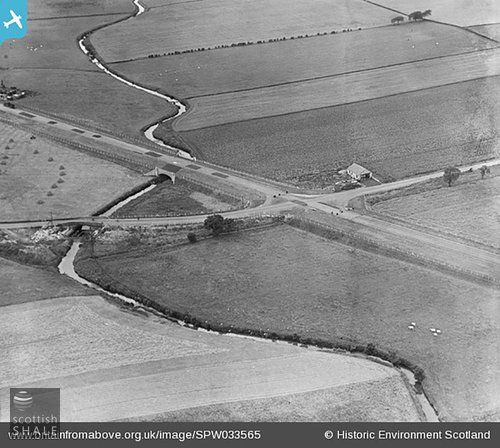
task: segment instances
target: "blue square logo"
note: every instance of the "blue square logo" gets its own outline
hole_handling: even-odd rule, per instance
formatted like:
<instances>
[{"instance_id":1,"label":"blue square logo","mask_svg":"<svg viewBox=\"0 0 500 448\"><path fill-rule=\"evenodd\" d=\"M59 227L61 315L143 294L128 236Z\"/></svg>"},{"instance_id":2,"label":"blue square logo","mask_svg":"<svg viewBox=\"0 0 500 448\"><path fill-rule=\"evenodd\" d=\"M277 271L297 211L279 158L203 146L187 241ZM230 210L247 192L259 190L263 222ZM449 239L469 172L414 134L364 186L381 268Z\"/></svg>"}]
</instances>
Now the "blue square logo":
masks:
<instances>
[{"instance_id":1,"label":"blue square logo","mask_svg":"<svg viewBox=\"0 0 500 448\"><path fill-rule=\"evenodd\" d=\"M27 34L28 20L28 9L27 0L0 0L0 45L5 41L9 39L18 39L23 37Z\"/></svg>"}]
</instances>

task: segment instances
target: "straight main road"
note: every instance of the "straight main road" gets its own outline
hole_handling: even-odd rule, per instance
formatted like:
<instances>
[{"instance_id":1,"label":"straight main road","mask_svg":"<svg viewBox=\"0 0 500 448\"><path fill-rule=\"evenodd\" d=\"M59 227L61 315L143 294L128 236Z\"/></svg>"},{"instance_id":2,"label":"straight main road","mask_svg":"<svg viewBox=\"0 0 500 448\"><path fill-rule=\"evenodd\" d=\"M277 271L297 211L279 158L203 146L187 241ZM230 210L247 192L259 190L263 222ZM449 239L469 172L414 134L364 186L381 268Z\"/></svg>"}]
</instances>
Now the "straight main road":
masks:
<instances>
[{"instance_id":1,"label":"straight main road","mask_svg":"<svg viewBox=\"0 0 500 448\"><path fill-rule=\"evenodd\" d=\"M51 119L42 115L17 109L13 110L0 106L0 115L6 116L15 123L26 126L33 125L39 130L46 131L54 129L65 134L69 140L85 145L97 146L106 144L126 155L142 156L155 163L160 167L166 164L175 165L181 169L191 170L193 175L211 175L225 176L222 180L227 185L265 195L265 202L258 207L223 213L227 218L239 218L255 216L268 216L288 213L317 211L316 215L309 213L309 217L318 216L323 224L358 235L381 245L398 249L419 258L432 260L459 270L486 276L500 282L500 258L497 253L438 235L392 223L369 216L346 210L349 201L356 197L367 194L378 193L400 188L442 176L442 171L435 172L381 185L342 192L312 195L286 192L286 187L272 182L204 164L154 151L136 144L122 141L113 136L101 134L96 138L96 133L80 126L76 129L74 125ZM51 224L99 224L123 226L137 226L178 225L196 223L202 223L208 215L143 218L139 219L114 219L106 217L77 217L69 219L55 219L51 222L43 221L8 222L0 223L0 229L9 229L30 227L35 228ZM500 164L500 158L488 162L462 167L461 170L476 169L485 164L490 166ZM332 212L339 213L340 217L332 216Z\"/></svg>"}]
</instances>

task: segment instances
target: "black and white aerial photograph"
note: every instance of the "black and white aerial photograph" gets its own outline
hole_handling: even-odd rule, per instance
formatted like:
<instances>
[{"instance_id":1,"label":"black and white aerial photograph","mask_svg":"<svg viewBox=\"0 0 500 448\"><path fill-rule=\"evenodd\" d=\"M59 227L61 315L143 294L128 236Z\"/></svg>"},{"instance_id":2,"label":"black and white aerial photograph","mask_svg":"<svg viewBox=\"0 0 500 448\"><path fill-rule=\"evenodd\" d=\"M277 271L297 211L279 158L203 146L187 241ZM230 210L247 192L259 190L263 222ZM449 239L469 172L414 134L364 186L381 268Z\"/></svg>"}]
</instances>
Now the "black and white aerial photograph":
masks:
<instances>
[{"instance_id":1,"label":"black and white aerial photograph","mask_svg":"<svg viewBox=\"0 0 500 448\"><path fill-rule=\"evenodd\" d=\"M0 0L0 421L10 425L46 422L115 422L125 428L140 424L215 423L496 423L500 419L500 1L489 0ZM328 443L369 436L327 431L318 435ZM446 439L488 439L492 434L465 430ZM251 431L240 438L260 439L260 433Z\"/></svg>"}]
</instances>

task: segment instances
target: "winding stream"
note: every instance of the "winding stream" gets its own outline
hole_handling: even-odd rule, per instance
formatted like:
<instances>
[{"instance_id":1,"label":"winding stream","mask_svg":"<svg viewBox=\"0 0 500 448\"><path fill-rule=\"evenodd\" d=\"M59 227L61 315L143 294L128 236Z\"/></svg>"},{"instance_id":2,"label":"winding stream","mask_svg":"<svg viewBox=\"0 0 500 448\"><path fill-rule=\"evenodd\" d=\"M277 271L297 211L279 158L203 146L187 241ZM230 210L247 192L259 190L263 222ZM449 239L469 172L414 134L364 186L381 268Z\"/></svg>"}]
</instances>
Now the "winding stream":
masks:
<instances>
[{"instance_id":1,"label":"winding stream","mask_svg":"<svg viewBox=\"0 0 500 448\"><path fill-rule=\"evenodd\" d=\"M149 140L158 145L177 152L180 151L183 156L188 158L189 153L178 148L166 144L159 139L155 138L153 134L159 125L176 118L185 113L187 109L183 103L176 99L152 89L147 88L132 82L106 67L103 61L99 60L95 55L91 55L90 51L86 45L86 40L88 39L92 32L90 32L83 35L78 42L79 47L84 54L88 56L90 61L102 71L128 86L160 98L173 105L177 108L177 113L173 116L159 121L147 128L144 132L145 137ZM138 8L136 13L131 17L128 20L139 16L145 12L145 8L140 2L140 0L133 0L134 5Z\"/></svg>"},{"instance_id":2,"label":"winding stream","mask_svg":"<svg viewBox=\"0 0 500 448\"><path fill-rule=\"evenodd\" d=\"M157 187L158 184L153 184L136 193L121 201L105 212L99 215L101 217L109 217L118 210L128 203L132 201L150 191Z\"/></svg>"},{"instance_id":3,"label":"winding stream","mask_svg":"<svg viewBox=\"0 0 500 448\"><path fill-rule=\"evenodd\" d=\"M155 90L149 89L126 79L118 74L107 68L102 61L95 56L91 56L89 50L86 45L86 41L92 32L88 32L78 42L80 48L83 53L89 57L90 61L102 71L128 86L160 98L173 105L177 108L177 113L173 116L159 121L147 128L144 132L146 138L158 145L174 151L179 152L185 157L191 157L188 153L178 148L167 145L162 141L154 137L153 133L161 124L174 119L180 116L186 112L186 106L178 100ZM75 270L74 265L75 258L82 243L75 241L61 262L58 267L60 274L65 275L75 280L81 284L91 288L97 291L114 297L126 303L135 307L144 309L157 315L162 314L153 309L145 306L135 300L120 294L110 292L95 284L86 280L78 275ZM437 414L424 394L416 395L421 405L427 421L432 422L439 422ZM153 185L121 202L105 213L101 216L109 216L122 206L153 188ZM144 13L146 9L140 2L140 0L132 0L137 9L136 13L127 20L134 18ZM407 376L409 380L415 382L415 379L412 372L403 369L403 373ZM260 341L266 341L266 339L256 338ZM241 335L230 334L227 336L239 336ZM177 321L181 325L186 325L181 321Z\"/></svg>"}]
</instances>

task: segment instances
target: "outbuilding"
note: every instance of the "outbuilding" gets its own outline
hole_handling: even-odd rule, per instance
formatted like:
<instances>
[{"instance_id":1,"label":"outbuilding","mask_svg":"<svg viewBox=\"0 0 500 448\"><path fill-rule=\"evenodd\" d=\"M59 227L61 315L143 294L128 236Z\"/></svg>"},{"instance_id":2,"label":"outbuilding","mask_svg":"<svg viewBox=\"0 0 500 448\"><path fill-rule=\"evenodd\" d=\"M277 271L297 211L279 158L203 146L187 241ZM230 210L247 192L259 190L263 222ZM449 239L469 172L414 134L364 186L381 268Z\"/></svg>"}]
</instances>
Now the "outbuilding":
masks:
<instances>
[{"instance_id":1,"label":"outbuilding","mask_svg":"<svg viewBox=\"0 0 500 448\"><path fill-rule=\"evenodd\" d=\"M346 170L348 175L355 179L359 181L363 179L368 179L372 177L372 172L365 168L360 165L353 163Z\"/></svg>"}]
</instances>

